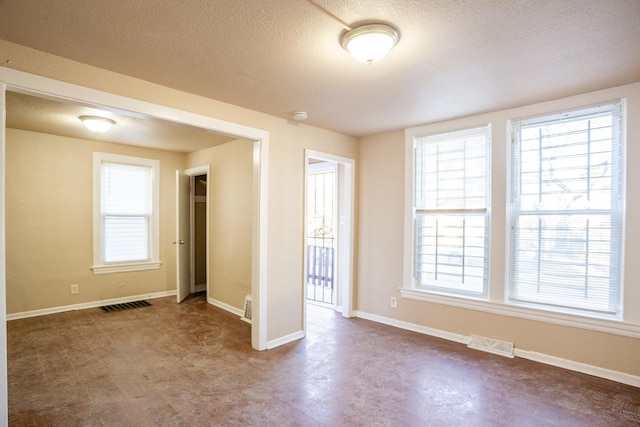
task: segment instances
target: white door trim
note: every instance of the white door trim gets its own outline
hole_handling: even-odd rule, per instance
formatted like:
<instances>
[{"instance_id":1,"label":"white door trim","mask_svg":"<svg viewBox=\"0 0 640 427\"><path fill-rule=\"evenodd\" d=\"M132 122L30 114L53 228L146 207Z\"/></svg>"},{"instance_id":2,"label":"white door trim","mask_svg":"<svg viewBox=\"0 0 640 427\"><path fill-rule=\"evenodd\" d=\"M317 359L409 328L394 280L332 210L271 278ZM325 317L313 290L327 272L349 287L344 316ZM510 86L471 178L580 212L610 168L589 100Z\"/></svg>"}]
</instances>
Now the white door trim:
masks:
<instances>
[{"instance_id":1,"label":"white door trim","mask_svg":"<svg viewBox=\"0 0 640 427\"><path fill-rule=\"evenodd\" d=\"M0 299L0 323L6 326L6 306L5 225L5 177L6 115L5 94L7 90L28 94L105 106L136 112L161 119L211 130L254 141L254 198L252 266L252 296L253 300L252 347L258 350L267 349L267 239L268 185L268 159L270 135L268 131L131 98L52 79L0 66L0 126ZM7 414L6 330L2 326L0 333L0 402L0 413Z\"/></svg>"},{"instance_id":2,"label":"white door trim","mask_svg":"<svg viewBox=\"0 0 640 427\"><path fill-rule=\"evenodd\" d=\"M6 84L2 83L2 88L0 91L0 118L1 122L0 135L0 414L2 414L0 420L0 425L8 425L8 386L7 363L7 346L6 285L6 259L5 236L5 200L6 194L5 190L6 136L5 122L6 118Z\"/></svg>"},{"instance_id":3,"label":"white door trim","mask_svg":"<svg viewBox=\"0 0 640 427\"><path fill-rule=\"evenodd\" d=\"M338 206L342 207L344 216L347 220L343 221L338 216L338 248L337 286L340 297L342 313L343 317L354 317L353 310L354 234L355 196L355 160L353 159L322 152L306 149L305 154L305 163L304 167L305 179L304 191L305 215L306 219L306 206L307 176L309 160L311 158L334 162L338 164L338 169L343 169L344 184L338 194ZM304 284L303 307L304 319L304 329L306 332L306 284ZM304 246L304 277L306 282L307 272L306 258L307 254L306 243ZM305 218L304 234L306 240L307 233Z\"/></svg>"}]
</instances>

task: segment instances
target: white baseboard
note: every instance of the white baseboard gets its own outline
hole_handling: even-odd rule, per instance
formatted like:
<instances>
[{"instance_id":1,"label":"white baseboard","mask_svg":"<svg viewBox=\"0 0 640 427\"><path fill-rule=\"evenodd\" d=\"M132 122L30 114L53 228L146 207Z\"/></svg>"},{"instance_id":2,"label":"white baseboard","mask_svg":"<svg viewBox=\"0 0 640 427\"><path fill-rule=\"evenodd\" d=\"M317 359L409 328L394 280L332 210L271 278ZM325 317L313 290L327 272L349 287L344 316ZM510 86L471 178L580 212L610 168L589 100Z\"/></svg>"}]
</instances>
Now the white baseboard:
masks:
<instances>
[{"instance_id":1,"label":"white baseboard","mask_svg":"<svg viewBox=\"0 0 640 427\"><path fill-rule=\"evenodd\" d=\"M640 376L637 376L592 365L582 363L532 351L521 350L516 348L514 351L515 356L553 366L598 377L637 387L640 387ZM353 311L356 317L428 335L448 340L467 345L471 342L471 337L469 337L419 325L389 318L360 311Z\"/></svg>"},{"instance_id":2,"label":"white baseboard","mask_svg":"<svg viewBox=\"0 0 640 427\"><path fill-rule=\"evenodd\" d=\"M305 333L301 330L279 338L267 342L267 349L272 349L282 345L284 345L297 340L301 339L305 337Z\"/></svg>"},{"instance_id":3,"label":"white baseboard","mask_svg":"<svg viewBox=\"0 0 640 427\"><path fill-rule=\"evenodd\" d=\"M633 386L640 387L640 376L636 376L591 365L586 364L541 353L516 349L514 349L515 356L550 365L598 377Z\"/></svg>"},{"instance_id":4,"label":"white baseboard","mask_svg":"<svg viewBox=\"0 0 640 427\"><path fill-rule=\"evenodd\" d=\"M49 308L23 312L8 314L6 317L7 321L46 315L70 311L92 308L96 308L108 305L118 304L137 301L141 300L158 298L172 296L176 296L176 291L172 290L132 296L109 299L63 306Z\"/></svg>"},{"instance_id":5,"label":"white baseboard","mask_svg":"<svg viewBox=\"0 0 640 427\"><path fill-rule=\"evenodd\" d=\"M298 331L293 333L268 342L266 349L272 349L279 346L304 338L305 334L304 331ZM240 309L220 301L212 298L207 298L208 303L238 316L241 318L244 317L244 311Z\"/></svg>"},{"instance_id":6,"label":"white baseboard","mask_svg":"<svg viewBox=\"0 0 640 427\"><path fill-rule=\"evenodd\" d=\"M354 311L354 315L359 318L365 319L411 331L444 339L467 345L470 341L470 337L465 336L445 331L427 327L382 316L372 314L360 311Z\"/></svg>"},{"instance_id":7,"label":"white baseboard","mask_svg":"<svg viewBox=\"0 0 640 427\"><path fill-rule=\"evenodd\" d=\"M240 317L244 317L244 313L242 309L238 308L235 307L213 298L207 297L207 302L212 305L222 309L236 315Z\"/></svg>"},{"instance_id":8,"label":"white baseboard","mask_svg":"<svg viewBox=\"0 0 640 427\"><path fill-rule=\"evenodd\" d=\"M199 285L195 285L195 292L201 292L206 291L206 284L197 284Z\"/></svg>"}]
</instances>

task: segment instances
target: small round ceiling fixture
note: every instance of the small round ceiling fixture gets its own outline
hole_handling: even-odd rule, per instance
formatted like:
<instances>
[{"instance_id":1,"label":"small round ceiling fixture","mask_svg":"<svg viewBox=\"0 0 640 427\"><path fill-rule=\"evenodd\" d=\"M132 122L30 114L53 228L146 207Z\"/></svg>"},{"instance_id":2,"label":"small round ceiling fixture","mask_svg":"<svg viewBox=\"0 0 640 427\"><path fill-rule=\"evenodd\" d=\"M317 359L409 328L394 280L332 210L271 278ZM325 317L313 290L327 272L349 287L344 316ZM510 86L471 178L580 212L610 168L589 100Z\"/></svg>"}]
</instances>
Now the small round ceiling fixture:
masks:
<instances>
[{"instance_id":1,"label":"small round ceiling fixture","mask_svg":"<svg viewBox=\"0 0 640 427\"><path fill-rule=\"evenodd\" d=\"M307 112L303 111L297 111L291 114L292 119L298 121L303 121L307 119L309 117L308 116Z\"/></svg>"},{"instance_id":2,"label":"small round ceiling fixture","mask_svg":"<svg viewBox=\"0 0 640 427\"><path fill-rule=\"evenodd\" d=\"M384 58L387 54L397 43L399 39L399 34L394 28L386 24L369 24L354 28L347 32L342 36L341 43L343 47L357 60L361 62L370 64Z\"/></svg>"},{"instance_id":3,"label":"small round ceiling fixture","mask_svg":"<svg viewBox=\"0 0 640 427\"><path fill-rule=\"evenodd\" d=\"M108 131L116 122L113 120L108 118L96 116L81 116L78 118L82 121L86 128L93 132L99 133L103 133Z\"/></svg>"}]
</instances>

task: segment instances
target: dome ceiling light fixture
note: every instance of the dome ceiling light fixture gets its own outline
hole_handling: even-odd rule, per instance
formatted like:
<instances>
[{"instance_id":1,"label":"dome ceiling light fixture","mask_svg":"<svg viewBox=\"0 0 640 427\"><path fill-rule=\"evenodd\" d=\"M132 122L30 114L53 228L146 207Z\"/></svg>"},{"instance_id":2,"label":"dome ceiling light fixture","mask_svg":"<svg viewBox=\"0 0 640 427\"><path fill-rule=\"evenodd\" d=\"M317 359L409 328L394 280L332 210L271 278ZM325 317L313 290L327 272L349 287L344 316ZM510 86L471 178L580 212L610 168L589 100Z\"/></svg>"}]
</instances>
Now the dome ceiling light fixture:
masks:
<instances>
[{"instance_id":1,"label":"dome ceiling light fixture","mask_svg":"<svg viewBox=\"0 0 640 427\"><path fill-rule=\"evenodd\" d=\"M108 131L116 122L111 119L103 117L84 115L79 117L79 118L83 123L86 128L93 132L98 133L103 133Z\"/></svg>"},{"instance_id":2,"label":"dome ceiling light fixture","mask_svg":"<svg viewBox=\"0 0 640 427\"><path fill-rule=\"evenodd\" d=\"M348 51L355 59L361 62L370 64L384 58L388 53L397 43L399 39L398 32L390 26L385 24L369 24L353 28L342 36L341 43L344 49Z\"/></svg>"},{"instance_id":3,"label":"dome ceiling light fixture","mask_svg":"<svg viewBox=\"0 0 640 427\"><path fill-rule=\"evenodd\" d=\"M370 23L354 27L349 25L318 4L313 0L306 0L311 4L341 25L346 31L340 39L341 46L346 50L357 60L364 63L371 64L385 57L392 48L398 43L400 36L398 31L390 25L383 23Z\"/></svg>"}]
</instances>

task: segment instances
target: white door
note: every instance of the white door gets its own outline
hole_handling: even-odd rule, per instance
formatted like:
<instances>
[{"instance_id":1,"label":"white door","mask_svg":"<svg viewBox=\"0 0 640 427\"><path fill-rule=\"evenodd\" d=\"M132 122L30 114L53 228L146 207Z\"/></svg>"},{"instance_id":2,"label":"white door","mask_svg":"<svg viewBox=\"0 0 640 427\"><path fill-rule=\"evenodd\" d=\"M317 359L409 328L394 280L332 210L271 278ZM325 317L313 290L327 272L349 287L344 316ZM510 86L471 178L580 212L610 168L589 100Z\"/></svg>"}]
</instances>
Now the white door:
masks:
<instances>
[{"instance_id":1,"label":"white door","mask_svg":"<svg viewBox=\"0 0 640 427\"><path fill-rule=\"evenodd\" d=\"M174 243L176 251L176 270L177 292L177 302L179 303L185 299L190 293L191 288L190 255L190 245L188 241L190 237L190 177L177 170L176 173L176 235Z\"/></svg>"}]
</instances>

